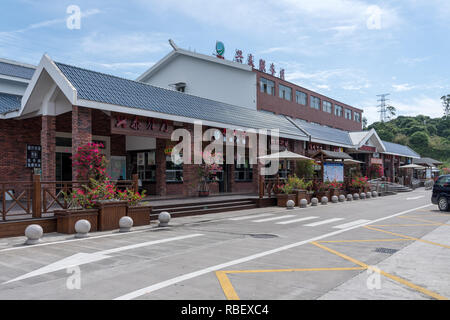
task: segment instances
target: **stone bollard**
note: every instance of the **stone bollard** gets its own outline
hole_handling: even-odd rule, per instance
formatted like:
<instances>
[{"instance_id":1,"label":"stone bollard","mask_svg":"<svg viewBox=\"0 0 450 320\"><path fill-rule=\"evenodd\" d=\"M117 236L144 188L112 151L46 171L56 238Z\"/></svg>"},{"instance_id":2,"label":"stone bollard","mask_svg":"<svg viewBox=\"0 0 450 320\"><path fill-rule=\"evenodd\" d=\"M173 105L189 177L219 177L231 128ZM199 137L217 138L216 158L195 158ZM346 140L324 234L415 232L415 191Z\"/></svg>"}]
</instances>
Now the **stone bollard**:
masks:
<instances>
[{"instance_id":1,"label":"stone bollard","mask_svg":"<svg viewBox=\"0 0 450 320\"><path fill-rule=\"evenodd\" d=\"M347 201L353 201L353 196L350 194L348 194L347 197Z\"/></svg>"},{"instance_id":2,"label":"stone bollard","mask_svg":"<svg viewBox=\"0 0 450 320\"><path fill-rule=\"evenodd\" d=\"M378 198L378 192L377 191L373 191L372 193L372 197L376 198L377 196Z\"/></svg>"},{"instance_id":3,"label":"stone bollard","mask_svg":"<svg viewBox=\"0 0 450 320\"><path fill-rule=\"evenodd\" d=\"M318 204L318 199L314 197L314 198L311 199L311 206L317 206Z\"/></svg>"},{"instance_id":4,"label":"stone bollard","mask_svg":"<svg viewBox=\"0 0 450 320\"><path fill-rule=\"evenodd\" d=\"M322 196L321 203L323 205L327 205L328 203L328 199L325 195L323 198Z\"/></svg>"},{"instance_id":5,"label":"stone bollard","mask_svg":"<svg viewBox=\"0 0 450 320\"><path fill-rule=\"evenodd\" d=\"M366 195L367 200L368 199L371 198L371 192L367 192Z\"/></svg>"},{"instance_id":6,"label":"stone bollard","mask_svg":"<svg viewBox=\"0 0 450 320\"><path fill-rule=\"evenodd\" d=\"M171 221L171 216L169 212L161 212L158 217L159 223L159 227L167 227L169 224L170 219Z\"/></svg>"},{"instance_id":7,"label":"stone bollard","mask_svg":"<svg viewBox=\"0 0 450 320\"><path fill-rule=\"evenodd\" d=\"M308 203L306 199L301 199L300 202L300 208L306 208Z\"/></svg>"},{"instance_id":8,"label":"stone bollard","mask_svg":"<svg viewBox=\"0 0 450 320\"><path fill-rule=\"evenodd\" d=\"M119 221L119 225L120 229L119 232L129 232L131 229L134 223L133 219L131 217L127 216L123 216Z\"/></svg>"},{"instance_id":9,"label":"stone bollard","mask_svg":"<svg viewBox=\"0 0 450 320\"><path fill-rule=\"evenodd\" d=\"M355 200L359 200L360 198L359 194L357 193L356 192L353 196L354 201Z\"/></svg>"},{"instance_id":10,"label":"stone bollard","mask_svg":"<svg viewBox=\"0 0 450 320\"><path fill-rule=\"evenodd\" d=\"M332 203L338 203L339 201L339 200L338 196L334 195L333 197L332 195L331 201L332 199Z\"/></svg>"},{"instance_id":11,"label":"stone bollard","mask_svg":"<svg viewBox=\"0 0 450 320\"><path fill-rule=\"evenodd\" d=\"M27 237L27 241L24 243L27 245L32 245L37 244L41 242L41 238L43 235L43 229L40 225L34 224L28 226L25 230L25 236Z\"/></svg>"},{"instance_id":12,"label":"stone bollard","mask_svg":"<svg viewBox=\"0 0 450 320\"><path fill-rule=\"evenodd\" d=\"M289 210L290 210L294 209L295 203L293 200L288 200L286 204L286 208Z\"/></svg>"},{"instance_id":13,"label":"stone bollard","mask_svg":"<svg viewBox=\"0 0 450 320\"><path fill-rule=\"evenodd\" d=\"M344 196L346 195L340 195L339 198L339 202L345 202L346 197Z\"/></svg>"},{"instance_id":14,"label":"stone bollard","mask_svg":"<svg viewBox=\"0 0 450 320\"><path fill-rule=\"evenodd\" d=\"M366 193L361 193L360 195L360 199L366 199Z\"/></svg>"},{"instance_id":15,"label":"stone bollard","mask_svg":"<svg viewBox=\"0 0 450 320\"><path fill-rule=\"evenodd\" d=\"M78 220L75 224L75 229L76 233L75 238L84 238L88 237L88 234L91 229L91 225L90 222L84 219L80 219L82 220Z\"/></svg>"}]
</instances>

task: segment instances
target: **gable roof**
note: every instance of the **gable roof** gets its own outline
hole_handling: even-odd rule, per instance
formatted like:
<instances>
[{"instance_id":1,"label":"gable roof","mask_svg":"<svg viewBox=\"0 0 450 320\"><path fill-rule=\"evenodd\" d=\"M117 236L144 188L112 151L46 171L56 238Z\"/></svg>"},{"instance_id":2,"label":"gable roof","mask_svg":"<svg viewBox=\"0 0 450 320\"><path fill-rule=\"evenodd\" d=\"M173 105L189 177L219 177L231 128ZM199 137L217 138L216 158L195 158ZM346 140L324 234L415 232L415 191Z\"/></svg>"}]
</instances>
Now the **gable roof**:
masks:
<instances>
[{"instance_id":1,"label":"gable roof","mask_svg":"<svg viewBox=\"0 0 450 320\"><path fill-rule=\"evenodd\" d=\"M431 167L436 166L444 164L443 163L437 160L431 158L425 157L423 158L417 159L413 159L413 163L416 164L424 164Z\"/></svg>"},{"instance_id":2,"label":"gable roof","mask_svg":"<svg viewBox=\"0 0 450 320\"><path fill-rule=\"evenodd\" d=\"M36 69L32 67L33 66L23 64L13 61L2 59L0 59L0 75L8 76L10 77L19 78L27 80L31 80L32 77Z\"/></svg>"},{"instance_id":3,"label":"gable roof","mask_svg":"<svg viewBox=\"0 0 450 320\"><path fill-rule=\"evenodd\" d=\"M0 93L0 114L4 115L4 114L12 112L17 111L20 109L22 96L3 93Z\"/></svg>"},{"instance_id":4,"label":"gable roof","mask_svg":"<svg viewBox=\"0 0 450 320\"><path fill-rule=\"evenodd\" d=\"M386 148L386 154L391 154L403 156L417 159L420 158L420 155L411 149L407 146L385 141L383 141L383 143Z\"/></svg>"},{"instance_id":5,"label":"gable roof","mask_svg":"<svg viewBox=\"0 0 450 320\"><path fill-rule=\"evenodd\" d=\"M350 147L353 145L348 132L346 131L308 122L300 119L296 119L292 121L294 121L296 125L307 132L311 136L312 140L316 140L317 142L322 141L333 142L336 144Z\"/></svg>"}]
</instances>

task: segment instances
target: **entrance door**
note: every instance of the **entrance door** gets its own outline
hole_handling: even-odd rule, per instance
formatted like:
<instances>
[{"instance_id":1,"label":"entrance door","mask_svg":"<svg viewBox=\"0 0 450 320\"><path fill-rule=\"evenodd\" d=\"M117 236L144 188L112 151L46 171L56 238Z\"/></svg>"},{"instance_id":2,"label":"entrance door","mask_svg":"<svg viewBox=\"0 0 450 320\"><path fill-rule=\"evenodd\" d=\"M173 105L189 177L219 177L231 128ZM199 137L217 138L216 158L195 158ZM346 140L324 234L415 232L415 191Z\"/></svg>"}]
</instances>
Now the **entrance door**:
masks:
<instances>
[{"instance_id":1,"label":"entrance door","mask_svg":"<svg viewBox=\"0 0 450 320\"><path fill-rule=\"evenodd\" d=\"M73 156L69 153L56 153L56 181L72 181L72 163L71 156Z\"/></svg>"}]
</instances>

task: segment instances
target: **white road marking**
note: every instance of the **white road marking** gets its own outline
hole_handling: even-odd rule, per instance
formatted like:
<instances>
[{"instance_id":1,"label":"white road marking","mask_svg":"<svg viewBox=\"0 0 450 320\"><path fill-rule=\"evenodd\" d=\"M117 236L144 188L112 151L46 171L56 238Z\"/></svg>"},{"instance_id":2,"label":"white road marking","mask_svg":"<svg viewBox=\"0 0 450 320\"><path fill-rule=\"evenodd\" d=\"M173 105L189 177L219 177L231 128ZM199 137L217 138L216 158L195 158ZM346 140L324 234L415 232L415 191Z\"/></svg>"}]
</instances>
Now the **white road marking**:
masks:
<instances>
[{"instance_id":1,"label":"white road marking","mask_svg":"<svg viewBox=\"0 0 450 320\"><path fill-rule=\"evenodd\" d=\"M325 224L327 224L338 221L343 220L343 218L334 218L330 219L324 220L309 224L303 225L309 227L313 227Z\"/></svg>"},{"instance_id":2,"label":"white road marking","mask_svg":"<svg viewBox=\"0 0 450 320\"><path fill-rule=\"evenodd\" d=\"M310 220L318 218L319 217L313 216L309 217L306 217L298 219L297 219L286 221L275 223L278 224L283 225L287 224L296 223L298 222Z\"/></svg>"},{"instance_id":3,"label":"white road marking","mask_svg":"<svg viewBox=\"0 0 450 320\"><path fill-rule=\"evenodd\" d=\"M241 258L199 270L163 281L137 290L123 295L116 298L113 300L131 300L178 283L198 277L208 273L227 268L276 253L284 251L304 245L314 241L317 241L355 229L364 225L358 225L360 226L354 226L346 229L338 230L319 236L305 240L280 247ZM370 224L386 220L398 216L413 212L433 205L431 204L422 206L404 211L385 217L371 221Z\"/></svg>"},{"instance_id":4,"label":"white road marking","mask_svg":"<svg viewBox=\"0 0 450 320\"><path fill-rule=\"evenodd\" d=\"M339 225L334 227L334 228L341 229L346 229L346 228L358 225L364 224L370 222L371 222L371 220L361 219L362 220L358 220L344 224Z\"/></svg>"},{"instance_id":5,"label":"white road marking","mask_svg":"<svg viewBox=\"0 0 450 320\"><path fill-rule=\"evenodd\" d=\"M253 222L257 222L257 223L273 221L278 220L284 219L292 217L294 217L294 215L287 215L283 216L280 216L272 218L263 219L251 221Z\"/></svg>"},{"instance_id":6,"label":"white road marking","mask_svg":"<svg viewBox=\"0 0 450 320\"><path fill-rule=\"evenodd\" d=\"M424 195L420 196L412 197L405 199L408 200L414 200L419 199L424 197Z\"/></svg>"},{"instance_id":7,"label":"white road marking","mask_svg":"<svg viewBox=\"0 0 450 320\"><path fill-rule=\"evenodd\" d=\"M195 237L201 236L204 234L192 234L190 235L182 236L164 239L145 242L111 249L96 252L92 253L79 253L50 264L46 266L33 271L3 283L6 284L41 275L72 267L90 263L105 259L110 258L109 254L132 249L179 240L182 240Z\"/></svg>"},{"instance_id":8,"label":"white road marking","mask_svg":"<svg viewBox=\"0 0 450 320\"><path fill-rule=\"evenodd\" d=\"M237 221L246 220L254 218L260 218L269 216L273 216L275 214L269 213L263 213L265 214L261 214L255 215L245 216L234 218L227 219L233 221Z\"/></svg>"}]
</instances>

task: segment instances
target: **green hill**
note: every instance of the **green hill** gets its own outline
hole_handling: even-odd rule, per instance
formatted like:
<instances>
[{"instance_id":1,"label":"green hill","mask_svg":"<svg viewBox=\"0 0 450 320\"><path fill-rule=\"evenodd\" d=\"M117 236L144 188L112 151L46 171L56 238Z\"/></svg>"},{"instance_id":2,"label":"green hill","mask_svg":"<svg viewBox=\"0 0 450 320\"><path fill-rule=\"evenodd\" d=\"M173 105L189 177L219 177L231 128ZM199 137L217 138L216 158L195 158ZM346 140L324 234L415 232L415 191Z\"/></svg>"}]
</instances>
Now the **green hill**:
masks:
<instances>
[{"instance_id":1,"label":"green hill","mask_svg":"<svg viewBox=\"0 0 450 320\"><path fill-rule=\"evenodd\" d=\"M419 115L415 117L400 116L388 122L378 122L371 124L368 128L369 130L373 128L376 130L381 139L391 142L407 145L424 157L430 157L441 161L450 167L450 118L431 118L427 116Z\"/></svg>"}]
</instances>

